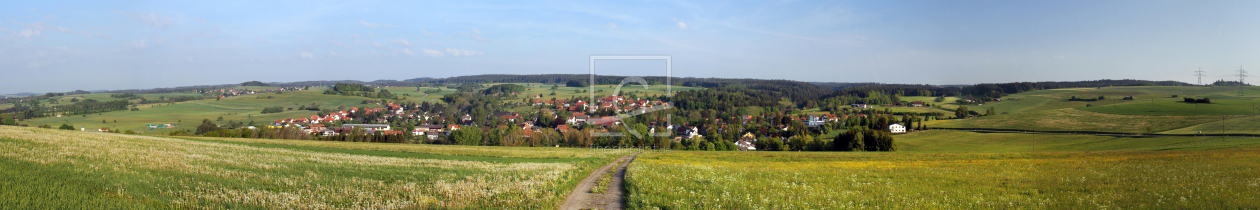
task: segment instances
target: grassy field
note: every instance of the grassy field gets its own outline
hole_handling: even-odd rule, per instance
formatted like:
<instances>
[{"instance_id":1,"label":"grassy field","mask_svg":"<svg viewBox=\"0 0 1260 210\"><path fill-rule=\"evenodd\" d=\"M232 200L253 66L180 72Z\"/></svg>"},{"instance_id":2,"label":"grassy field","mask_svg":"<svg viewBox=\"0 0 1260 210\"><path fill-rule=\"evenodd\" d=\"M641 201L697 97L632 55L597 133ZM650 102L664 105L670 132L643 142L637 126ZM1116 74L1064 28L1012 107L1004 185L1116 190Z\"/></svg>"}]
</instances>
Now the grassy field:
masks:
<instances>
[{"instance_id":1,"label":"grassy field","mask_svg":"<svg viewBox=\"0 0 1260 210\"><path fill-rule=\"evenodd\" d=\"M627 206L637 209L984 209L1094 209L1107 208L1214 209L1256 208L1260 205L1252 201L1260 192L1260 148L1203 151L1156 151L965 153L849 153L787 152L691 152L645 153L632 162L626 176Z\"/></svg>"},{"instance_id":2,"label":"grassy field","mask_svg":"<svg viewBox=\"0 0 1260 210\"><path fill-rule=\"evenodd\" d=\"M931 107L884 107L895 113L905 112L914 113L943 113L952 116L953 112Z\"/></svg>"},{"instance_id":3,"label":"grassy field","mask_svg":"<svg viewBox=\"0 0 1260 210\"><path fill-rule=\"evenodd\" d=\"M1159 133L1176 134L1196 134L1201 132L1205 134L1219 134L1223 133L1232 134L1260 134L1260 117L1252 115L1254 116L1243 117L1221 120L1199 124L1183 128L1166 131Z\"/></svg>"},{"instance_id":4,"label":"grassy field","mask_svg":"<svg viewBox=\"0 0 1260 210\"><path fill-rule=\"evenodd\" d=\"M251 146L239 141L223 142L208 139L192 140L4 126L0 126L0 185L5 189L0 194L0 207L20 209L65 208L235 208L306 209L344 208L359 209L437 208L555 208L582 177L619 155L615 153L593 153L585 150L552 148L553 153L540 153L532 149L472 147L392 144L390 150L360 150L358 145L318 143L299 147L294 144L263 142L272 146ZM514 162L480 161L488 157L513 157ZM442 151L432 147L448 147L457 154L436 154L427 152ZM413 156L447 156L441 159ZM516 157L524 153L531 157ZM582 159L570 158L584 155Z\"/></svg>"},{"instance_id":5,"label":"grassy field","mask_svg":"<svg viewBox=\"0 0 1260 210\"><path fill-rule=\"evenodd\" d=\"M1059 134L988 133L950 130L933 130L897 135L896 139L899 150L910 152L1020 152L1043 151L1155 151L1178 150L1198 150L1243 147L1260 147L1260 138L1250 138L1234 137L1230 138L1212 137L1129 137Z\"/></svg>"},{"instance_id":6,"label":"grassy field","mask_svg":"<svg viewBox=\"0 0 1260 210\"><path fill-rule=\"evenodd\" d=\"M1084 107L1076 109L1087 111L1103 113L1129 115L1237 115L1260 114L1260 109L1255 105L1260 104L1260 100L1251 99L1247 100L1231 100L1215 99L1210 104L1190 103L1186 103L1179 100L1175 101L1169 100L1146 102L1138 101L1138 102L1104 106Z\"/></svg>"},{"instance_id":7,"label":"grassy field","mask_svg":"<svg viewBox=\"0 0 1260 210\"><path fill-rule=\"evenodd\" d=\"M930 125L934 127L955 128L983 128L1016 129L1047 131L1088 131L1111 132L1146 133L1148 126L1155 132L1177 129L1222 119L1218 116L1207 116L1203 115L1191 116L1157 116L1108 114L1070 109L1057 109L1055 110L1029 111L1019 113L979 117L971 119L956 120Z\"/></svg>"},{"instance_id":8,"label":"grassy field","mask_svg":"<svg viewBox=\"0 0 1260 210\"><path fill-rule=\"evenodd\" d=\"M152 104L138 105L139 111L118 111L94 114L31 119L20 123L32 126L45 125L56 127L64 123L77 127L84 127L88 129L109 128L116 130L127 130L144 131L148 134L158 134L172 132L176 129L159 129L150 131L145 125L170 123L184 125L192 129L203 119L215 120L221 116L225 119L222 123L229 121L246 122L253 121L258 124L265 124L273 122L277 119L308 117L317 113L316 111L296 110L301 106L315 102L322 108L335 109L339 106L354 107L380 107L379 105L359 103L369 98L360 97L329 95L322 94L323 89L313 88L310 90L285 92L281 94L269 93L225 98L221 100L200 100L181 102L170 104ZM262 108L280 106L286 108L292 108L295 110L278 113L261 114ZM158 98L144 93L145 98ZM103 94L88 94L89 96ZM171 94L156 94L160 95L173 95Z\"/></svg>"}]
</instances>

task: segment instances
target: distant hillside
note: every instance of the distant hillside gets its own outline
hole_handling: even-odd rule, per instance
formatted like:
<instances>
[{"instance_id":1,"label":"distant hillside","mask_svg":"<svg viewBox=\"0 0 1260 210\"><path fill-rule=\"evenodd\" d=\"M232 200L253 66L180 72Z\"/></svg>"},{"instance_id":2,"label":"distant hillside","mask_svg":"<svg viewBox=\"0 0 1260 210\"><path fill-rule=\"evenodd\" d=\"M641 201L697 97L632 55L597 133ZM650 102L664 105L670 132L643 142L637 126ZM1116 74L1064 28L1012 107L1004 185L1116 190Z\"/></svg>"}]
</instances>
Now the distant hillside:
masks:
<instances>
[{"instance_id":1,"label":"distant hillside","mask_svg":"<svg viewBox=\"0 0 1260 210\"><path fill-rule=\"evenodd\" d=\"M1041 89L1113 86L1193 86L1192 84L1174 81L1119 80L1067 81L1022 82L967 85L951 85L947 86L920 84L847 83L829 82L804 82L788 80L674 77L667 81L678 86L715 88L713 87L729 87L782 92L794 100L807 100L818 99L827 95L865 95L873 91L889 94L900 94L909 96L930 95L1003 95ZM330 86L338 83L395 86L428 86L467 83L545 83L562 84L572 81L586 82L592 78L588 74L547 74L527 75L487 74L438 78L425 77L402 80L379 80L368 82L353 80L305 81L280 83L276 82L264 83L268 86L279 87ZM143 94L184 92L202 89L217 89L239 86L243 83L231 84L186 86L166 88L113 90L101 91L90 91L94 93L132 93ZM594 78L596 85L612 85L619 84L625 76L598 75ZM663 84L667 82L666 77L641 77L651 84ZM19 97L39 94L31 93L9 94ZM1230 85L1227 81L1219 83Z\"/></svg>"}]
</instances>

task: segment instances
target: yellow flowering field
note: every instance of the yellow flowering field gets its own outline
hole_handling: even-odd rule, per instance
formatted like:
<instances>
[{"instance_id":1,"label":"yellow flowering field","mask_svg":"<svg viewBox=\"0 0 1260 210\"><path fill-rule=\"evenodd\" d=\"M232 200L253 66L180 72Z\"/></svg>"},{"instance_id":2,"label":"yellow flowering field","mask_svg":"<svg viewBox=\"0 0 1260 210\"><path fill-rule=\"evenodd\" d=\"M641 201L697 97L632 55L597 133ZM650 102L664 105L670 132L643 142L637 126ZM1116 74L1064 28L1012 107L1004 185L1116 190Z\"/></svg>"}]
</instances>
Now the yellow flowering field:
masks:
<instances>
[{"instance_id":1,"label":"yellow flowering field","mask_svg":"<svg viewBox=\"0 0 1260 210\"><path fill-rule=\"evenodd\" d=\"M643 153L630 165L626 176L627 206L636 209L1102 209L1125 208L1200 209L1254 209L1260 206L1253 198L1260 197L1260 148L1239 148L1204 151L1041 152L1003 153L875 153L747 152L691 152Z\"/></svg>"},{"instance_id":2,"label":"yellow flowering field","mask_svg":"<svg viewBox=\"0 0 1260 210\"><path fill-rule=\"evenodd\" d=\"M244 145L157 137L0 126L0 183L0 206L7 208L183 208L206 209L235 208L302 209L499 208L556 208L579 179L618 155L610 154L582 161L500 163L496 162L390 157L249 146Z\"/></svg>"}]
</instances>

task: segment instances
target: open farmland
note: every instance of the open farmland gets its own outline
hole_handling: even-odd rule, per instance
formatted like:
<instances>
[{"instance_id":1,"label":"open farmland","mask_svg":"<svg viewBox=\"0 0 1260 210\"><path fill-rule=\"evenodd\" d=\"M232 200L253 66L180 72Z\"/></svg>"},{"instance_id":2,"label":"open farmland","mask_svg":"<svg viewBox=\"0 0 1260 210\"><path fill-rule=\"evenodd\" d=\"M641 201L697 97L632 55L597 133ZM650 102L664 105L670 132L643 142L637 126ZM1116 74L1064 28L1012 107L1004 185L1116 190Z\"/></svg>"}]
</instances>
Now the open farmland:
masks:
<instances>
[{"instance_id":1,"label":"open farmland","mask_svg":"<svg viewBox=\"0 0 1260 210\"><path fill-rule=\"evenodd\" d=\"M1223 133L1230 134L1260 134L1260 116L1252 115L1253 116L1242 117L1223 120L1224 121L1219 120L1200 124L1178 129L1166 131L1160 133L1173 134L1196 134L1200 133L1207 134L1219 134Z\"/></svg>"},{"instance_id":2,"label":"open farmland","mask_svg":"<svg viewBox=\"0 0 1260 210\"><path fill-rule=\"evenodd\" d=\"M953 120L948 122L930 125L934 127L953 128L981 128L1018 129L1044 131L1086 131L1140 133L1147 133L1146 127L1150 127L1152 132L1165 131L1199 124L1221 119L1221 116L1196 115L1192 116L1156 116L1108 114L1071 109L1058 109L1054 110L1028 111L1019 113L980 117L962 120Z\"/></svg>"},{"instance_id":3,"label":"open farmland","mask_svg":"<svg viewBox=\"0 0 1260 210\"><path fill-rule=\"evenodd\" d=\"M1156 151L1179 150L1198 150L1243 147L1260 147L1260 138L1236 137L1162 137L1140 136L1115 136L1059 134L997 133L993 133L947 130L932 130L912 133L897 136L897 143L899 151L916 152L1019 152L1042 151Z\"/></svg>"},{"instance_id":4,"label":"open farmland","mask_svg":"<svg viewBox=\"0 0 1260 210\"><path fill-rule=\"evenodd\" d=\"M6 170L0 184L5 189L0 198L0 206L22 209L43 208L239 208L306 209L346 208L361 209L439 208L555 208L579 179L610 160L617 154L592 155L587 151L572 149L548 153L509 151L516 148L491 148L452 146L454 154L429 154L427 149L405 149L413 145L390 145L406 152L382 150L370 152L379 155L344 153L350 146L335 144L320 146L321 151L302 146L263 147L203 140L194 141L168 138L0 126L0 167ZM513 162L477 161L477 157L516 157ZM413 153L448 156L442 159L400 157ZM583 159L570 158L585 155Z\"/></svg>"},{"instance_id":5,"label":"open farmland","mask_svg":"<svg viewBox=\"0 0 1260 210\"><path fill-rule=\"evenodd\" d=\"M248 123L252 121L259 125L273 122L277 119L308 117L317 113L316 111L298 110L299 107L309 105L314 102L322 108L335 109L339 106L354 107L381 107L374 104L360 104L366 97L330 95L322 94L324 88L313 88L309 90L284 92L280 94L268 93L230 97L219 100L212 99L187 101L168 104L147 104L137 105L140 111L117 111L93 114L29 119L23 123L31 126L48 125L55 127L62 124L72 125L76 128L83 127L94 130L98 128L109 128L113 130L128 130L143 131L154 134L169 133L176 129L159 129L150 131L145 125L169 123L195 126L203 119L217 120L218 117L224 117L223 123L232 121ZM276 106L287 108L295 109L278 113L261 114L261 109ZM143 97L156 99L161 95L177 95L175 94L141 94ZM90 95L103 95L108 98L108 94L87 94ZM104 101L110 99L98 99Z\"/></svg>"},{"instance_id":6,"label":"open farmland","mask_svg":"<svg viewBox=\"0 0 1260 210\"><path fill-rule=\"evenodd\" d=\"M1253 199L1260 191L1260 148L1203 151L1077 152L955 153L859 153L775 152L744 153L724 152L680 152L640 154L626 174L627 204L631 208L654 209L813 209L836 208L877 209L1064 209L1133 208L1206 209L1258 208Z\"/></svg>"}]
</instances>

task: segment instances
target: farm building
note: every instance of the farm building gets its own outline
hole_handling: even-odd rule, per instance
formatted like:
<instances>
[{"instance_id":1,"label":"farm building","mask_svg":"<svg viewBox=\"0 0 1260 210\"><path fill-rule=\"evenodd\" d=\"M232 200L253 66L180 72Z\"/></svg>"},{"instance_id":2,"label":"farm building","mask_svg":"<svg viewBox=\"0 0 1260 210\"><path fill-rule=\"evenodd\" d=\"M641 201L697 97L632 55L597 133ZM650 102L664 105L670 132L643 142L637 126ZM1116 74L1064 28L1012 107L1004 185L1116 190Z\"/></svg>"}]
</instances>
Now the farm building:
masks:
<instances>
[{"instance_id":1,"label":"farm building","mask_svg":"<svg viewBox=\"0 0 1260 210\"><path fill-rule=\"evenodd\" d=\"M889 125L889 131L892 133L906 133L906 128L904 125L898 124L893 124Z\"/></svg>"}]
</instances>

